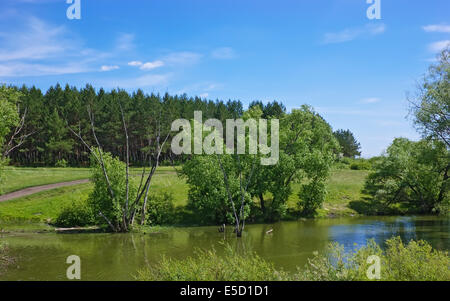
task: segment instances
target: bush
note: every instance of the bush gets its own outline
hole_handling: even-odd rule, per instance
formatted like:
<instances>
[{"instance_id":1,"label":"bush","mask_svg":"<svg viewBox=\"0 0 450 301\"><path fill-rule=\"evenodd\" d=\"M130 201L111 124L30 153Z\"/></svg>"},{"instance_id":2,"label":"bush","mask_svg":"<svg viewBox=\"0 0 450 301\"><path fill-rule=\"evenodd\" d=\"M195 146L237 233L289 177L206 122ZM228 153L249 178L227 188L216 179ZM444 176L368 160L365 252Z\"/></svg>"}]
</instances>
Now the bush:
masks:
<instances>
[{"instance_id":1,"label":"bush","mask_svg":"<svg viewBox=\"0 0 450 301\"><path fill-rule=\"evenodd\" d=\"M311 183L303 185L300 190L299 195L300 200L298 204L303 215L308 216L313 216L316 212L316 210L320 208L326 196L326 188L324 182L312 181Z\"/></svg>"},{"instance_id":2,"label":"bush","mask_svg":"<svg viewBox=\"0 0 450 301\"><path fill-rule=\"evenodd\" d=\"M81 227L91 225L93 225L95 222L94 214L92 208L86 200L78 200L73 202L69 205L62 209L55 221L55 226L66 227Z\"/></svg>"},{"instance_id":3,"label":"bush","mask_svg":"<svg viewBox=\"0 0 450 301\"><path fill-rule=\"evenodd\" d=\"M364 192L370 195L374 204L389 206L400 204L407 208L410 213L442 213L441 210L446 208L445 204L450 198L449 194L450 180L448 176L450 158L450 154L444 143L430 140L423 140L418 142L414 142L403 138L399 138L394 140L387 150L385 154L374 167L374 172L369 175L365 183Z\"/></svg>"},{"instance_id":4,"label":"bush","mask_svg":"<svg viewBox=\"0 0 450 301\"><path fill-rule=\"evenodd\" d=\"M89 203L95 213L96 223L103 225L107 224L104 217L106 217L116 229L125 230L120 227L122 220L126 198L126 172L125 163L120 160L109 153L103 152L102 154L105 167L112 190L114 194L114 198L113 199L110 193L108 187L102 168L93 155L91 155L91 171L92 173L91 180L94 184L94 188L89 197ZM129 189L129 198L130 202L136 199L137 189L136 184L130 176ZM95 152L98 157L100 156L99 150L96 148ZM100 216L100 211L104 215Z\"/></svg>"},{"instance_id":5,"label":"bush","mask_svg":"<svg viewBox=\"0 0 450 301\"><path fill-rule=\"evenodd\" d=\"M157 264L138 271L136 279L146 281L284 281L368 281L367 272L372 263L367 262L368 256L377 255L380 259L380 281L450 281L450 260L448 252L434 250L426 241L411 241L405 246L399 236L386 241L386 250L384 251L373 240L369 240L367 244L359 249L352 252L344 252L344 247L336 243L331 243L323 254L316 253L308 262L304 268L300 268L294 273L288 273L275 269L273 265L251 252L240 254L227 245L224 255L218 255L214 249L210 251L197 250L195 256L180 260L169 259L165 257Z\"/></svg>"},{"instance_id":6,"label":"bush","mask_svg":"<svg viewBox=\"0 0 450 301\"><path fill-rule=\"evenodd\" d=\"M164 193L150 195L148 200L147 207L146 221L148 225L159 225L168 224L172 223L174 214L173 194L169 192L162 192Z\"/></svg>"},{"instance_id":7,"label":"bush","mask_svg":"<svg viewBox=\"0 0 450 301\"><path fill-rule=\"evenodd\" d=\"M68 166L68 162L64 159L60 159L62 160L58 160L55 164L55 167L59 167L64 168Z\"/></svg>"},{"instance_id":8,"label":"bush","mask_svg":"<svg viewBox=\"0 0 450 301\"><path fill-rule=\"evenodd\" d=\"M276 271L273 264L269 263L253 253L239 254L229 246L225 250L225 254L220 257L215 250L207 251L197 250L194 257L189 257L183 260L176 260L163 257L159 264L138 271L136 279L143 281L266 281L283 280L285 277L283 272Z\"/></svg>"},{"instance_id":9,"label":"bush","mask_svg":"<svg viewBox=\"0 0 450 301\"><path fill-rule=\"evenodd\" d=\"M386 250L382 251L380 247L371 239L367 245L354 252L348 253L344 253L344 248L338 244L334 243L330 245L327 251L321 255L317 254L310 260L303 270L299 270L291 279L295 280L334 281L368 281L366 274L369 265L367 262L367 258L372 255L376 255L380 257L381 270L381 281L450 281L450 260L448 252L434 250L426 241L411 241L405 246L399 236L386 241Z\"/></svg>"},{"instance_id":10,"label":"bush","mask_svg":"<svg viewBox=\"0 0 450 301\"><path fill-rule=\"evenodd\" d=\"M350 169L353 170L370 170L372 167L371 163L367 160L363 159L359 159L350 164Z\"/></svg>"}]
</instances>

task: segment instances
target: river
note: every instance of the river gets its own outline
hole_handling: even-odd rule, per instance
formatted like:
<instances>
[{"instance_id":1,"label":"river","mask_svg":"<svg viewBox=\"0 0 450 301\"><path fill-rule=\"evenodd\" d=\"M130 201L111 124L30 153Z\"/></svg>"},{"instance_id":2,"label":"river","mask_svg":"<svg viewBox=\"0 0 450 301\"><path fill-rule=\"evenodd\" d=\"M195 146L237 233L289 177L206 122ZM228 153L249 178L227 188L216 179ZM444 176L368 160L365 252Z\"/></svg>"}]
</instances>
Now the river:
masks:
<instances>
[{"instance_id":1,"label":"river","mask_svg":"<svg viewBox=\"0 0 450 301\"><path fill-rule=\"evenodd\" d=\"M403 240L424 239L437 249L450 250L450 219L445 217L419 216L417 217L362 217L310 220L264 224L247 225L241 239L236 238L229 227L225 233L219 233L217 227L170 228L154 234L110 234L106 233L88 234L67 234L19 232L0 234L0 241L6 242L12 255L16 258L16 263L8 268L6 272L0 276L0 280L66 280L66 258L70 255L78 255L81 259L81 280L132 280L138 269L158 262L162 255L175 258L184 258L193 254L196 248L215 248L220 254L224 241L240 249L254 251L262 257L274 263L276 267L289 271L295 271L297 266L304 266L308 258L312 256L314 251L322 251L328 243L334 241L344 245L347 250L351 250L359 245L365 244L366 240L372 238L381 245L385 240L393 236L401 236Z\"/></svg>"}]
</instances>

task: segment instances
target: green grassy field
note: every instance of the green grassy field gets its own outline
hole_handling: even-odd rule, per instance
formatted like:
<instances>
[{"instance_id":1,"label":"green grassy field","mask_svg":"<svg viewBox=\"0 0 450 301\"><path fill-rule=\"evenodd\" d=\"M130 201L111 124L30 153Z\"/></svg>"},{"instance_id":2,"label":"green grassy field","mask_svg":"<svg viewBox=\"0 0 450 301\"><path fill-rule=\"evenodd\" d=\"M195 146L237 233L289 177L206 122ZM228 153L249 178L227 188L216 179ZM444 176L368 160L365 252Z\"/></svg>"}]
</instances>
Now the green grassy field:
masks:
<instances>
[{"instance_id":1,"label":"green grassy field","mask_svg":"<svg viewBox=\"0 0 450 301\"><path fill-rule=\"evenodd\" d=\"M30 168L6 167L4 171L4 177L3 182L0 187L0 195L30 187L43 185L89 178L89 169L85 168Z\"/></svg>"},{"instance_id":2,"label":"green grassy field","mask_svg":"<svg viewBox=\"0 0 450 301\"><path fill-rule=\"evenodd\" d=\"M92 189L92 184L81 184L83 185L70 186L42 192L28 196L0 203L0 219L18 219L46 221L55 219L61 209L76 199L86 199ZM358 214L348 207L349 202L362 199L361 190L368 171L350 170L337 170L332 172L331 176L328 182L328 193L327 198L324 204L324 208L320 210L319 216L337 216ZM151 185L151 191L156 192L169 191L173 194L176 207L184 207L187 203L187 197L189 188L184 179L178 177L173 167L160 167L155 175ZM35 168L32 173L26 168L22 168L8 169L14 172L19 178L23 178L20 171L29 178L31 183L45 184L44 180L52 179L53 183L75 179L68 175L72 169L68 169L66 173L59 169ZM289 200L289 207L295 208L298 199L297 193L299 189L299 185L295 185L293 193ZM79 172L75 176L82 178L89 178L89 169L75 169ZM42 177L39 170L43 170L46 174L53 174L47 179L34 179ZM139 169L132 169L132 173L136 181L138 180ZM18 181L13 181L15 187L19 187ZM11 191L10 187L5 187Z\"/></svg>"},{"instance_id":3,"label":"green grassy field","mask_svg":"<svg viewBox=\"0 0 450 301\"><path fill-rule=\"evenodd\" d=\"M24 197L2 202L0 202L0 219L14 219L27 220L46 221L55 219L61 209L78 199L86 199L93 187L91 183L59 188L38 193ZM160 167L152 180L151 191L157 192L164 191L172 191L174 198L175 206L184 206L187 202L187 196L188 186L183 179L178 177L173 167ZM24 173L31 180L30 182L39 184L28 186L32 186L75 180L68 177L68 173L61 172L61 169L36 168L31 172L26 168L7 169L13 172L17 178L23 178L20 172ZM44 171L42 172L53 174L51 178L53 182L45 182L36 178L40 177L39 169ZM79 179L89 178L89 169L79 169L78 172ZM131 172L137 182L140 178L141 169L133 168ZM16 187L20 187L18 183L13 182ZM12 191L17 189L12 190L8 187L4 187Z\"/></svg>"}]
</instances>

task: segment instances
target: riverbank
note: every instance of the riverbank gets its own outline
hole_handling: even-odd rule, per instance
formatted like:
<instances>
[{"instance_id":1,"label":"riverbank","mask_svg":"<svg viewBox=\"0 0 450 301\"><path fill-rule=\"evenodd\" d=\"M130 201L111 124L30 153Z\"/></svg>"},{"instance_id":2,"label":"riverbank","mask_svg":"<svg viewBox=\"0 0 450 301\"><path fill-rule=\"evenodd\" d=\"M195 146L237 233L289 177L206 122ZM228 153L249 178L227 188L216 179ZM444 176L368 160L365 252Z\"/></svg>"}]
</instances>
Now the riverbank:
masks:
<instances>
[{"instance_id":1,"label":"riverbank","mask_svg":"<svg viewBox=\"0 0 450 301\"><path fill-rule=\"evenodd\" d=\"M8 221L32 222L37 224L51 224L56 218L61 210L73 202L86 199L94 186L90 183L59 188L38 193L0 203L0 218L4 224ZM361 191L368 171L341 169L332 171L327 184L328 193L323 208L318 211L317 218L330 218L361 215L351 207L351 203L364 200ZM153 179L151 191L155 193L170 192L173 197L174 212L176 224L180 226L199 225L195 218L195 215L186 208L188 201L188 186L183 178L179 178L173 167L160 167ZM48 179L66 181L68 173L63 172L59 169L43 169L47 175L51 174ZM298 201L298 192L300 185L294 184L292 193L287 204L289 209L294 211ZM39 183L36 178L40 178L40 168L30 169L26 167L23 171L27 178L33 178L32 183ZM10 179L19 175L21 170L20 168L7 169L6 178ZM89 169L78 169L77 176L83 175L87 177ZM131 174L138 176L140 169L134 168ZM19 187L16 183L14 187Z\"/></svg>"}]
</instances>

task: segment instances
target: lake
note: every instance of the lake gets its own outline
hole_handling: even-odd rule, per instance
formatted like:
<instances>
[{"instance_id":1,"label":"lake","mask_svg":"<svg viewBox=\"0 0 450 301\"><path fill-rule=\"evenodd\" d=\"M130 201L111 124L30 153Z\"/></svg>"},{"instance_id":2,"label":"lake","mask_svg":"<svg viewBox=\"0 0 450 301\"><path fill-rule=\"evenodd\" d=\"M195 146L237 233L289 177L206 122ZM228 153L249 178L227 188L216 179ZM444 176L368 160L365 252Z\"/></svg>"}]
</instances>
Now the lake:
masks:
<instances>
[{"instance_id":1,"label":"lake","mask_svg":"<svg viewBox=\"0 0 450 301\"><path fill-rule=\"evenodd\" d=\"M344 245L347 250L352 250L355 246L362 245L371 238L380 243L393 236L401 236L403 240L424 239L437 249L450 250L450 219L446 217L419 216L415 217L363 217L310 220L263 224L247 225L241 239L236 239L231 227L226 228L226 233L219 233L217 227L170 228L154 234L111 234L107 233L91 234L67 234L18 232L7 234L0 234L0 240L7 243L12 254L16 259L16 263L0 276L0 280L66 280L66 258L70 255L78 255L81 259L81 280L132 280L137 270L149 264L155 264L163 255L175 258L183 258L193 255L196 248L214 248L220 253L223 249L224 242L228 243L239 250L249 250L257 252L260 256L274 263L276 267L289 271L295 271L297 266L303 266L315 251L323 251L328 243L334 241ZM265 233L270 229L274 230L269 234Z\"/></svg>"}]
</instances>

